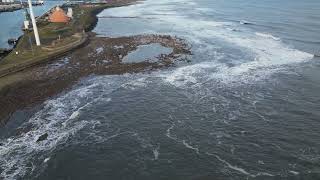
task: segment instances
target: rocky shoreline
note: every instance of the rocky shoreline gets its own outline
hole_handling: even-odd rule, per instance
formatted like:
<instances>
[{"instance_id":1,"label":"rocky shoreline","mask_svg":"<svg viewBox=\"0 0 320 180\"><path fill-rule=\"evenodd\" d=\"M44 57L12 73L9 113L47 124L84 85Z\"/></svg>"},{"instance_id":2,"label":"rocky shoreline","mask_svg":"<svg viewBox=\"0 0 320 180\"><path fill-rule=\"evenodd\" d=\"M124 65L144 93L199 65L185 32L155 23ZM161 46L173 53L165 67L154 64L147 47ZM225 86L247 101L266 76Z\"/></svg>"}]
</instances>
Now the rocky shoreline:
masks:
<instances>
[{"instance_id":1,"label":"rocky shoreline","mask_svg":"<svg viewBox=\"0 0 320 180\"><path fill-rule=\"evenodd\" d=\"M85 3L81 2L71 3L66 3L60 6L65 10L72 7L73 11L73 17L71 21L64 25L57 23L49 23L47 19L52 9L41 16L37 18L39 34L42 34L41 39L42 43L41 46L30 46L30 41L35 43L33 32L26 32L20 37L12 49L4 53L0 53L0 78L23 70L33 66L53 60L62 55L77 48L87 42L87 32L90 32L96 25L98 21L97 14L106 9L134 4L138 2L137 0L112 0L102 3Z\"/></svg>"},{"instance_id":2,"label":"rocky shoreline","mask_svg":"<svg viewBox=\"0 0 320 180\"><path fill-rule=\"evenodd\" d=\"M10 53L11 49L8 49L0 48L0 62L1 60L1 59Z\"/></svg>"},{"instance_id":3,"label":"rocky shoreline","mask_svg":"<svg viewBox=\"0 0 320 180\"><path fill-rule=\"evenodd\" d=\"M22 9L23 7L24 9L24 6L20 4L0 4L0 13L3 12L10 12Z\"/></svg>"},{"instance_id":4,"label":"rocky shoreline","mask_svg":"<svg viewBox=\"0 0 320 180\"><path fill-rule=\"evenodd\" d=\"M20 110L25 110L36 106L48 99L53 97L76 84L80 79L93 74L98 75L107 75L142 72L149 71L170 66L177 60L185 60L191 54L189 45L184 40L166 35L142 35L126 37L111 38L105 37L97 37L95 33L89 32L96 26L98 19L96 15L105 9L99 8L92 12L91 23L87 28L87 41L77 48L70 50L58 57L53 57L46 61L42 61L36 65L31 66L20 71L10 74L0 78L0 126L4 126L9 121L12 114ZM160 54L156 57L156 61L147 59L142 59L141 61L133 63L126 63L121 60L130 53L135 51L141 46L149 45L156 43L164 47L172 49L172 52L168 54ZM112 6L120 6L129 5L136 2L135 0L118 0L113 2Z\"/></svg>"},{"instance_id":5,"label":"rocky shoreline","mask_svg":"<svg viewBox=\"0 0 320 180\"><path fill-rule=\"evenodd\" d=\"M89 33L89 42L81 47L49 63L36 66L14 74L0 78L0 103L1 107L0 116L0 124L4 125L10 119L10 115L16 111L37 105L71 87L82 78L93 74L98 75L107 75L142 72L149 71L170 66L177 60L185 60L191 54L189 45L184 40L166 35L141 35L135 36L114 38L98 37L93 33ZM122 59L131 52L135 51L139 46L152 44L157 43L164 47L168 47L172 49L171 54L161 54L156 57L158 61L151 61L145 59L136 63L124 63Z\"/></svg>"}]
</instances>

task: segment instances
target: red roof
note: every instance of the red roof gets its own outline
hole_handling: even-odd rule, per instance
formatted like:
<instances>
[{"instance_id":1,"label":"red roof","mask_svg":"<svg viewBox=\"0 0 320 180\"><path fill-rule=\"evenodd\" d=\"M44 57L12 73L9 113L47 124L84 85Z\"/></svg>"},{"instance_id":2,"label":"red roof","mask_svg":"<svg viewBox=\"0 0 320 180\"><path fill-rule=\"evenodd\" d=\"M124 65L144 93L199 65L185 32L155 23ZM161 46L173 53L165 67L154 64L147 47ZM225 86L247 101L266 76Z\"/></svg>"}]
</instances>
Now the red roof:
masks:
<instances>
[{"instance_id":1,"label":"red roof","mask_svg":"<svg viewBox=\"0 0 320 180\"><path fill-rule=\"evenodd\" d=\"M49 18L49 22L53 22L57 23L60 22L65 23L69 22L69 18L66 14L61 8L57 7L50 15Z\"/></svg>"}]
</instances>

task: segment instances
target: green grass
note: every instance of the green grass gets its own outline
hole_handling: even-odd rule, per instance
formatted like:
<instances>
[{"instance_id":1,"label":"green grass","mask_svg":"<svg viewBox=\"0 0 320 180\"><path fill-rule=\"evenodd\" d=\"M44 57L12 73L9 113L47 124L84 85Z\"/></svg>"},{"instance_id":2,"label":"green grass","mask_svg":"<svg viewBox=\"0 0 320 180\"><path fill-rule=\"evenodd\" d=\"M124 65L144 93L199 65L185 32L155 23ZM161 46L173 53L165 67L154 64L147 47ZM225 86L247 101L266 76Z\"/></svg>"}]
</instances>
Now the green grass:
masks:
<instances>
[{"instance_id":1,"label":"green grass","mask_svg":"<svg viewBox=\"0 0 320 180\"><path fill-rule=\"evenodd\" d=\"M40 61L50 54L54 53L55 51L59 52L64 50L59 48L59 47L67 45L77 40L77 39L72 37L73 34L78 33L85 31L90 31L95 25L97 21L96 14L106 8L111 7L108 5L101 5L97 7L88 7L84 8L79 6L73 8L74 18L67 24L63 23L59 23L39 22L38 25L39 34L41 41L42 47L50 47L52 51L49 51L45 48L38 47L35 45L35 41L33 32L26 32L19 40L17 45L10 54L5 57L0 63L0 71L7 68L11 68L18 65L22 65L27 62ZM60 36L60 42L58 40ZM53 44L55 41L55 46ZM55 49L54 47L58 47ZM18 52L18 54L15 53Z\"/></svg>"},{"instance_id":2,"label":"green grass","mask_svg":"<svg viewBox=\"0 0 320 180\"><path fill-rule=\"evenodd\" d=\"M98 20L96 16L99 13L103 10L107 8L116 7L108 4L100 4L99 6L93 7L82 7L78 6L73 8L73 20L66 24L64 23L51 23L46 21L40 20L38 23L38 28L41 41L41 47L36 46L33 32L27 32L21 37L16 46L11 53L6 56L0 63L0 76L10 73L16 72L22 70L26 68L50 59L71 50L75 47L84 42L86 36L82 33L90 31L94 28ZM71 36L75 34L83 34L79 37Z\"/></svg>"}]
</instances>

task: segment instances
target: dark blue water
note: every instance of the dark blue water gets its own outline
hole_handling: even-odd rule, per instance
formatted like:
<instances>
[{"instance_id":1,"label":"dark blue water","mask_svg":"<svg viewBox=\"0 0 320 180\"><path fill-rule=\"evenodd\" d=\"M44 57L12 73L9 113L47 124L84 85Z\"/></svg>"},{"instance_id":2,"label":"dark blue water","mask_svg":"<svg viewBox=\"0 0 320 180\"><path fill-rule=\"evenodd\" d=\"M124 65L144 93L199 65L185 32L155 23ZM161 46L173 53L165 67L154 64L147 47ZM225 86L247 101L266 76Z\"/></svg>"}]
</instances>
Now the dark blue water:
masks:
<instances>
[{"instance_id":1,"label":"dark blue water","mask_svg":"<svg viewBox=\"0 0 320 180\"><path fill-rule=\"evenodd\" d=\"M106 10L100 14L99 22L95 30L100 36L116 37L150 33L174 35L187 40L192 47L192 54L189 58L190 62L177 62L174 67L153 72L112 76L92 76L85 78L70 90L44 103L38 111L21 126L34 126L31 131L18 137L1 137L4 146L0 146L1 177L9 179L192 179L320 179L320 62L312 56L319 49L319 34L320 2L315 0L300 1L292 0L284 0L280 2L273 0L258 1L250 0L211 1L175 0L149 0L137 5ZM38 143L34 141L45 132L49 134L48 140ZM15 118L19 119L18 113Z\"/></svg>"},{"instance_id":2,"label":"dark blue water","mask_svg":"<svg viewBox=\"0 0 320 180\"><path fill-rule=\"evenodd\" d=\"M262 32L268 32L281 38L283 42L293 43L298 48L312 53L319 52L320 40L320 34L318 33L320 24L319 17L319 1L315 0L300 1L298 0L284 0L280 1L272 0L266 0L259 2L252 0L245 1L239 0L231 0L226 2L222 0L207 1L201 0L197 2L204 7L214 7L214 11L203 9L208 16L224 21L233 21L238 22L242 20L245 20L253 23L252 29Z\"/></svg>"}]
</instances>

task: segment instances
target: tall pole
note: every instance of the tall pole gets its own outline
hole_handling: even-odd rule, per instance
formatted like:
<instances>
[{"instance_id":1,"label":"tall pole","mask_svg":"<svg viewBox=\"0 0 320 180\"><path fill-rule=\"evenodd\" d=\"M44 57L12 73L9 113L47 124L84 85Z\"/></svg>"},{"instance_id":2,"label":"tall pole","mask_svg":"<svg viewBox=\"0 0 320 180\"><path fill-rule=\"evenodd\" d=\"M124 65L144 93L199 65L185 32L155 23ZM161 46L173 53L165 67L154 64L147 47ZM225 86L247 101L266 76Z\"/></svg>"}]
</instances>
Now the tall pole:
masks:
<instances>
[{"instance_id":1,"label":"tall pole","mask_svg":"<svg viewBox=\"0 0 320 180\"><path fill-rule=\"evenodd\" d=\"M41 45L39 36L38 29L36 23L35 17L33 11L32 4L31 0L28 0L29 7L30 13L31 18L33 27L34 35L35 35L36 45L39 46Z\"/></svg>"}]
</instances>

